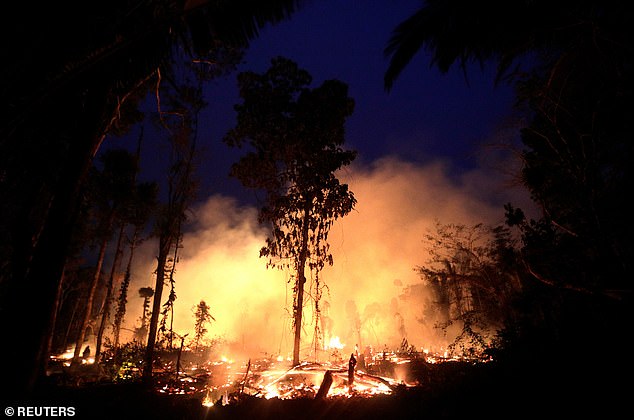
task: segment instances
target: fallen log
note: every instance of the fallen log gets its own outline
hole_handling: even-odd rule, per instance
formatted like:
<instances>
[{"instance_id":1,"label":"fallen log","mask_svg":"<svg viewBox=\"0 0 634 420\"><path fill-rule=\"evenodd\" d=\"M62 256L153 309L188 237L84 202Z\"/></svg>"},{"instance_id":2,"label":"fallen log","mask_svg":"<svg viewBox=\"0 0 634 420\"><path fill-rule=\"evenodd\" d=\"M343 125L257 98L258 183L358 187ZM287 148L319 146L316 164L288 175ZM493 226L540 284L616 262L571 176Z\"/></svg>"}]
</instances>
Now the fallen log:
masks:
<instances>
[{"instance_id":1,"label":"fallen log","mask_svg":"<svg viewBox=\"0 0 634 420\"><path fill-rule=\"evenodd\" d=\"M327 395L332 384L333 380L332 372L330 370L326 370L325 374L319 389L315 397L315 399L322 399Z\"/></svg>"},{"instance_id":2,"label":"fallen log","mask_svg":"<svg viewBox=\"0 0 634 420\"><path fill-rule=\"evenodd\" d=\"M379 376L374 375L364 372L358 371L355 373L361 377L368 377L378 381L385 385L390 389L394 391L397 387L385 379Z\"/></svg>"}]
</instances>

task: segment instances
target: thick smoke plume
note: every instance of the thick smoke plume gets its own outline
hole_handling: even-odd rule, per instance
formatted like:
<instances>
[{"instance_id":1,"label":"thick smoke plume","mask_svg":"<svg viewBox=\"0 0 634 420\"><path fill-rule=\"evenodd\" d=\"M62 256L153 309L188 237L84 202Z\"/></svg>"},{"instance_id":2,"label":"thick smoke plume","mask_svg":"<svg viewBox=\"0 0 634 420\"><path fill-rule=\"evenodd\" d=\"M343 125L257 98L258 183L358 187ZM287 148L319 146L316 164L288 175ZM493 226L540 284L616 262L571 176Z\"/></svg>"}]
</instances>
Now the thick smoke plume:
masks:
<instances>
[{"instance_id":1,"label":"thick smoke plume","mask_svg":"<svg viewBox=\"0 0 634 420\"><path fill-rule=\"evenodd\" d=\"M479 170L453 178L449 166L440 162L420 166L394 158L385 158L368 165L351 165L338 176L350 186L358 201L354 211L334 224L328 237L335 264L322 271L321 278L327 285L320 303L323 345L336 336L345 346L343 354L353 351L355 345L379 350L398 347L405 340L418 348L437 348L447 344L438 339L438 330L422 322L422 306L426 297L411 292L422 282L414 268L429 261L422 240L426 232L433 231L436 223L498 224L503 222L503 203L523 200L507 189ZM257 222L257 208L242 205L232 198L215 195L193 210L176 271L176 294L174 328L177 333L193 335L194 317L192 308L203 299L208 304L215 319L208 327L208 338L221 339L231 357L257 357L264 354L288 357L292 350L292 324L291 319L292 289L287 272L265 268L265 259L259 257L259 250L264 244L266 232ZM149 242L139 254L136 280L130 291L154 284L155 245ZM308 297L305 315L303 357L312 357L313 331L312 301ZM129 298L128 329L137 321L142 301L133 295Z\"/></svg>"}]
</instances>

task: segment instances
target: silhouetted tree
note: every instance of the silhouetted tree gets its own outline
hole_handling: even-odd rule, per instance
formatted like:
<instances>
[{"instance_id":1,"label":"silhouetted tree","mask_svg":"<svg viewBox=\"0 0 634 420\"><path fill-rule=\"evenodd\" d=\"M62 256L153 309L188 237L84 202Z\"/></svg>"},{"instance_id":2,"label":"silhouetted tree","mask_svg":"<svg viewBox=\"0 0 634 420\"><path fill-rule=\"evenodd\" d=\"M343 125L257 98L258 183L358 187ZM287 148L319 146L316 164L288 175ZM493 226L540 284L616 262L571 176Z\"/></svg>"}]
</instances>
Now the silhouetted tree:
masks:
<instances>
[{"instance_id":1,"label":"silhouetted tree","mask_svg":"<svg viewBox=\"0 0 634 420\"><path fill-rule=\"evenodd\" d=\"M455 63L466 70L469 63L498 63L498 79L516 83L519 109L525 113L527 123L521 130L523 168L520 177L542 212L537 219L531 219L510 203L506 206L507 224L519 229L522 241L518 261L530 275L523 294L516 302L516 321L503 330L501 343L525 367L522 373L543 382L546 374L550 383L580 394L592 389L592 399L614 398L622 393L618 386L618 373L631 368L631 362L604 361L599 368L587 363L586 343L609 343L610 348L628 348L626 334L632 314L632 263L634 259L633 228L629 213L629 191L634 183L631 161L634 157L631 118L634 114L632 10L624 1L554 1L506 2L499 0L472 2L465 0L427 0L419 11L396 27L385 51L391 60L385 75L385 88L390 89L400 72L418 51L425 50L431 54L433 64L446 73ZM552 355L555 351L568 357L553 362ZM579 384L600 384L583 390Z\"/></svg>"},{"instance_id":2,"label":"silhouetted tree","mask_svg":"<svg viewBox=\"0 0 634 420\"><path fill-rule=\"evenodd\" d=\"M100 242L94 277L90 287L86 302L83 321L78 332L73 359L73 364L80 363L80 354L84 341L86 329L91 319L95 295L101 274L106 250L112 235L113 226L116 220L120 218L131 193L133 184L138 168L136 157L124 150L112 150L105 153L101 158L103 165L103 170L95 172L95 190L94 195L96 203L95 207L98 212L98 223L101 240Z\"/></svg>"},{"instance_id":3,"label":"silhouetted tree","mask_svg":"<svg viewBox=\"0 0 634 420\"><path fill-rule=\"evenodd\" d=\"M148 329L148 319L151 317L150 300L154 294L154 289L151 287L143 287L138 290L139 297L143 298L143 302L141 318L141 325L136 330L135 334L135 338L139 341L143 341L146 337Z\"/></svg>"},{"instance_id":4,"label":"silhouetted tree","mask_svg":"<svg viewBox=\"0 0 634 420\"><path fill-rule=\"evenodd\" d=\"M231 167L231 175L239 179L245 187L264 191L265 197L259 212L259 222L270 226L270 233L259 255L268 258L267 267L275 266L292 270L294 277L293 304L294 343L293 365L299 364L299 355L306 269L313 274L316 285L314 296L319 297L321 290L319 273L326 263L334 263L328 249L328 232L334 220L347 214L353 209L356 200L346 184L341 184L335 175L335 171L352 162L357 152L343 150L345 119L353 112L354 102L347 95L347 85L337 80L327 80L319 88L309 89L312 77L290 60L280 57L272 60L271 67L263 75L245 71L238 76L242 103L235 106L238 116L238 124L224 136L224 142L233 147L249 146L251 150ZM315 301L315 314L319 312L318 297Z\"/></svg>"},{"instance_id":5,"label":"silhouetted tree","mask_svg":"<svg viewBox=\"0 0 634 420\"><path fill-rule=\"evenodd\" d=\"M96 338L94 363L99 363L101 355L101 350L103 337L110 315L112 303L112 296L115 285L115 278L117 275L123 250L122 248L126 224L121 220L114 252L114 256L106 284L106 292L100 312L101 318L99 321L99 326Z\"/></svg>"},{"instance_id":6,"label":"silhouetted tree","mask_svg":"<svg viewBox=\"0 0 634 420\"><path fill-rule=\"evenodd\" d=\"M505 326L508 319L513 317L513 301L522 290L522 285L516 264L506 264L503 253L514 252L514 244L506 227L493 228L480 224L469 226L461 224L442 224L437 221L435 229L425 235L425 249L430 255L429 261L415 268L434 297L427 308L422 308L428 315L421 321L428 323L434 321L438 327L446 333L449 327L456 324L458 328L450 347L460 346L463 352L482 353L490 344L496 333Z\"/></svg>"},{"instance_id":7,"label":"silhouetted tree","mask_svg":"<svg viewBox=\"0 0 634 420\"><path fill-rule=\"evenodd\" d=\"M247 46L263 26L288 18L300 1L284 0L263 2L239 1L127 2L127 1L94 2L92 7L78 7L76 3L43 3L36 6L18 3L2 26L5 52L11 59L2 67L3 99L0 105L3 117L0 127L0 195L6 205L0 206L0 250L2 283L0 313L3 330L22 344L19 350L3 345L2 360L16 360L5 373L14 385L10 391L17 394L31 392L38 376L43 377L56 296L87 175L95 156L107 134L120 133L143 116L136 109L148 91L180 64L196 60L203 74L213 75L216 70L215 63L237 62L235 52ZM21 303L25 296L31 296L36 313L24 308ZM19 326L9 320L17 317L25 321ZM29 293L36 288L39 292L35 298Z\"/></svg>"},{"instance_id":8,"label":"silhouetted tree","mask_svg":"<svg viewBox=\"0 0 634 420\"><path fill-rule=\"evenodd\" d=\"M132 276L132 264L134 257L136 248L142 240L141 235L157 204L157 200L158 188L156 183L141 183L136 186L133 196L128 209L128 220L132 226L132 234L129 240L129 253L126 268L117 299L117 307L115 313L113 325L113 338L114 358L117 358L121 327L125 316L126 310L128 290Z\"/></svg>"},{"instance_id":9,"label":"silhouetted tree","mask_svg":"<svg viewBox=\"0 0 634 420\"><path fill-rule=\"evenodd\" d=\"M428 0L419 11L396 27L385 50L391 63L385 74L385 85L389 90L401 71L418 51L424 49L431 53L433 64L446 73L455 62L465 70L470 62L498 62L498 78L516 83L519 101L530 123L520 131L524 146L522 180L543 212L544 229L541 237L527 232L525 238L535 242L525 244L525 261L535 279L547 285L623 299L630 294L634 248L630 239L634 233L623 209L628 207L623 193L633 182L630 162L634 155L630 117L634 111L631 56L634 51L631 34L632 11L622 2L585 1L581 2L559 1L508 2L493 0L483 2Z\"/></svg>"},{"instance_id":10,"label":"silhouetted tree","mask_svg":"<svg viewBox=\"0 0 634 420\"><path fill-rule=\"evenodd\" d=\"M152 315L150 320L143 374L144 382L151 384L155 345L159 328L159 317L161 312L164 283L169 280L177 263L177 259L169 260L172 249L181 247L182 230L188 208L194 200L198 185L196 177L196 152L198 120L199 112L205 107L201 83L195 84L187 79L179 84L179 89L166 89L163 93L165 100L165 107L158 115L159 122L170 132L169 140L171 151L170 167L167 173L167 187L166 202L160 206L154 233L158 238L158 246L156 276Z\"/></svg>"},{"instance_id":11,"label":"silhouetted tree","mask_svg":"<svg viewBox=\"0 0 634 420\"><path fill-rule=\"evenodd\" d=\"M203 300L201 300L198 305L194 306L193 310L195 319L194 332L195 332L194 339L194 346L198 351L203 340L205 335L208 331L206 327L208 323L215 320L210 311L210 306Z\"/></svg>"},{"instance_id":12,"label":"silhouetted tree","mask_svg":"<svg viewBox=\"0 0 634 420\"><path fill-rule=\"evenodd\" d=\"M171 261L168 258L167 265L171 264L171 267L166 266L166 268L169 272L169 277L170 291L167 300L163 305L163 309L161 313L162 318L159 325L159 332L163 338L168 340L167 346L170 350L173 349L173 343L174 333L173 329L174 311L174 303L177 297L175 289L176 284L175 277L176 268L179 257L178 252L181 247L180 243L182 239L182 234L176 240ZM168 318L170 323L168 329L167 322Z\"/></svg>"}]
</instances>

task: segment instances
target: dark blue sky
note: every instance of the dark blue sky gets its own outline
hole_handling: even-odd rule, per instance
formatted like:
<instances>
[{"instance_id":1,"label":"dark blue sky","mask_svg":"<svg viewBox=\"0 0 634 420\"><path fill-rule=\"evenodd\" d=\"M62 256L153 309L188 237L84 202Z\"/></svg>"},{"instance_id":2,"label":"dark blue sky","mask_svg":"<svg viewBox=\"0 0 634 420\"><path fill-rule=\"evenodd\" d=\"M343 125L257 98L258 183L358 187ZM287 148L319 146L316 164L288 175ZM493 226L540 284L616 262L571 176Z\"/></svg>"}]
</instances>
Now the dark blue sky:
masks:
<instances>
[{"instance_id":1,"label":"dark blue sky","mask_svg":"<svg viewBox=\"0 0 634 420\"><path fill-rule=\"evenodd\" d=\"M405 160L423 163L438 159L449 159L457 172L474 167L479 144L489 140L495 130L511 112L513 96L510 86L494 86L494 66L473 66L467 74L468 80L460 69L456 68L446 75L430 67L430 56L424 51L420 52L396 81L390 93L384 89L383 77L389 63L383 52L393 29L402 21L415 12L422 2L418 0L353 1L349 0L312 0L287 21L263 29L258 39L254 40L237 72L211 82L207 89L208 108L204 111L198 143L204 148L203 165L199 174L202 181L201 198L216 193L244 195L239 184L226 176L230 166L240 155L241 151L231 150L221 142L222 137L235 123L234 105L239 101L236 78L238 71L266 72L272 58L279 55L289 58L312 75L314 88L327 79L337 79L349 84L349 94L355 101L355 111L346 124L347 146L359 152L357 162L368 163L387 155L395 155ZM153 153L162 153L159 148L146 154L146 162L160 161Z\"/></svg>"}]
</instances>

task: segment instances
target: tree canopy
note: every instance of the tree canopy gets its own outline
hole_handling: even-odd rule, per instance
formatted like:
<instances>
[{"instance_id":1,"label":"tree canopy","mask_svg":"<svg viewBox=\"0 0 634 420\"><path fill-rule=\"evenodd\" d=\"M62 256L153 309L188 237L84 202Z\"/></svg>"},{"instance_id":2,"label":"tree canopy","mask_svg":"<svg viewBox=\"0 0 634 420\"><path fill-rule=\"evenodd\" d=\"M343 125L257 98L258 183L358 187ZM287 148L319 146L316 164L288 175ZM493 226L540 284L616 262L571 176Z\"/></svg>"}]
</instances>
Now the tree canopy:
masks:
<instances>
[{"instance_id":1,"label":"tree canopy","mask_svg":"<svg viewBox=\"0 0 634 420\"><path fill-rule=\"evenodd\" d=\"M599 294L620 294L625 298L631 288L633 248L629 239L633 232L624 210L627 206L624 193L632 183L631 160L634 156L634 148L628 139L631 134L632 94L632 61L631 12L621 1L557 1L507 2L492 0L476 3L460 0L441 1L429 0L412 16L396 27L384 51L391 59L385 75L385 86L389 89L415 53L423 48L431 53L433 64L446 73L454 63L465 69L469 63L498 64L498 77L516 84L518 105L529 121L521 130L523 168L521 178L543 213L541 228L513 214L508 220L524 229L525 261L537 280Z\"/></svg>"},{"instance_id":2,"label":"tree canopy","mask_svg":"<svg viewBox=\"0 0 634 420\"><path fill-rule=\"evenodd\" d=\"M357 152L343 149L345 137L344 122L353 110L354 102L347 94L347 85L337 80L328 80L314 90L308 87L312 80L308 72L299 68L293 61L280 56L272 60L270 68L263 74L243 72L238 77L242 102L236 106L238 124L223 137L226 144L235 147L249 146L249 151L231 168L231 175L239 179L246 187L263 191L264 197L259 213L259 222L270 227L270 233L259 255L268 258L268 265L291 269L295 276L294 297L294 316L295 342L293 364L299 364L299 334L301 330L303 299L306 267L316 276L315 297L320 295L319 271L327 264L333 265L332 255L328 251L328 232L334 220L349 213L356 203L353 193L336 178L336 171L353 161Z\"/></svg>"},{"instance_id":3,"label":"tree canopy","mask_svg":"<svg viewBox=\"0 0 634 420\"><path fill-rule=\"evenodd\" d=\"M539 380L533 372L542 372L570 391L583 393L578 384L614 384L619 371L632 365L628 360L622 366L605 361L600 367L587 365L587 355L581 350L591 342L614 348L626 346L626 333L632 313L632 262L634 258L633 231L626 201L633 183L631 162L634 154L631 119L633 112L633 65L632 8L623 1L554 1L507 2L499 0L472 2L465 0L427 0L416 13L396 27L384 51L391 61L385 75L385 86L388 91L415 54L423 49L432 55L431 65L446 73L455 64L466 70L470 64L497 64L499 81L513 83L517 90L517 105L526 120L519 133L523 145L521 179L541 211L536 221L529 218L511 203L505 205L507 225L517 228L521 241L516 254L517 266L525 273L522 292L513 303L516 315L502 332L498 346L510 350L523 378ZM618 385L600 389L592 387L598 396L619 395ZM565 360L551 358L554 350L568 355Z\"/></svg>"}]
</instances>

